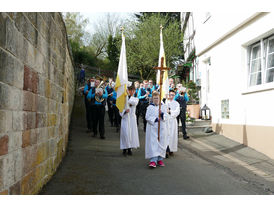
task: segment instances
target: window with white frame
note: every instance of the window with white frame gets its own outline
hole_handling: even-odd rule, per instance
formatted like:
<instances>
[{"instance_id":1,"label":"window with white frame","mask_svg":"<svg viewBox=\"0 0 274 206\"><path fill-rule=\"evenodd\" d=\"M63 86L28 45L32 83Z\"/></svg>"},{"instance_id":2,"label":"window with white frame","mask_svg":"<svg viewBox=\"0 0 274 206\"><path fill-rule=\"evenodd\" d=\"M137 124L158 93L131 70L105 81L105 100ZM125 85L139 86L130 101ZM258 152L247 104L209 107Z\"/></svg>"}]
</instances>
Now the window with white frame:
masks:
<instances>
[{"instance_id":1,"label":"window with white frame","mask_svg":"<svg viewBox=\"0 0 274 206\"><path fill-rule=\"evenodd\" d=\"M274 78L274 36L273 36L267 40L266 61L266 83L272 82L274 81L273 76Z\"/></svg>"},{"instance_id":2,"label":"window with white frame","mask_svg":"<svg viewBox=\"0 0 274 206\"><path fill-rule=\"evenodd\" d=\"M250 51L250 69L249 86L257 85L261 84L261 79L262 74L261 69L261 50L260 43L256 43L255 45L251 46Z\"/></svg>"},{"instance_id":3,"label":"window with white frame","mask_svg":"<svg viewBox=\"0 0 274 206\"><path fill-rule=\"evenodd\" d=\"M249 80L248 85L251 86L259 85L269 83L274 81L274 35L271 36L260 40L260 41L253 44L249 46L249 54L248 52L249 58Z\"/></svg>"},{"instance_id":4,"label":"window with white frame","mask_svg":"<svg viewBox=\"0 0 274 206\"><path fill-rule=\"evenodd\" d=\"M223 119L229 119L229 99L225 99L227 100L221 100L221 114Z\"/></svg>"}]
</instances>

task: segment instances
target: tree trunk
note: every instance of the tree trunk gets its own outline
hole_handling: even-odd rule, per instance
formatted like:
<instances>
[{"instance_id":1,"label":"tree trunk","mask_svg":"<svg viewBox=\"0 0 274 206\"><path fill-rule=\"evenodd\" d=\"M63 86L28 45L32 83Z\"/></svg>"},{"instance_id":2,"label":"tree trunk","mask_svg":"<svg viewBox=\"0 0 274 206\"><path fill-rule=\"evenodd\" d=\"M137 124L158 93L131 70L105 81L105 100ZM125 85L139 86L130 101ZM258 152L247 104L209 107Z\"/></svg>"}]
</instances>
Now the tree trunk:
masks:
<instances>
[{"instance_id":1,"label":"tree trunk","mask_svg":"<svg viewBox=\"0 0 274 206\"><path fill-rule=\"evenodd\" d=\"M146 78L147 79L149 79L151 75L151 72L155 70L151 69L148 74Z\"/></svg>"},{"instance_id":2,"label":"tree trunk","mask_svg":"<svg viewBox=\"0 0 274 206\"><path fill-rule=\"evenodd\" d=\"M142 69L140 70L139 71L141 79L142 81L143 79L143 73Z\"/></svg>"}]
</instances>

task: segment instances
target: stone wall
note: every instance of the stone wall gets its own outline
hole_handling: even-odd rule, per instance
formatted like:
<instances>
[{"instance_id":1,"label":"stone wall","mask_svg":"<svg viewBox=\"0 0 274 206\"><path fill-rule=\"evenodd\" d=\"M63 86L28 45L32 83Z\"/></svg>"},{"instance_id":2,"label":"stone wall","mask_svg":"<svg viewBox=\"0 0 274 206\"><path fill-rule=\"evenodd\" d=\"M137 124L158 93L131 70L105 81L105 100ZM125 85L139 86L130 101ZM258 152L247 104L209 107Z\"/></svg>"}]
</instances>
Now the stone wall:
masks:
<instances>
[{"instance_id":1,"label":"stone wall","mask_svg":"<svg viewBox=\"0 0 274 206\"><path fill-rule=\"evenodd\" d=\"M66 147L68 140L70 117L74 100L74 68L70 52L68 46L66 30L61 13L0 13L0 194L36 194L50 178L60 163L65 153Z\"/></svg>"}]
</instances>

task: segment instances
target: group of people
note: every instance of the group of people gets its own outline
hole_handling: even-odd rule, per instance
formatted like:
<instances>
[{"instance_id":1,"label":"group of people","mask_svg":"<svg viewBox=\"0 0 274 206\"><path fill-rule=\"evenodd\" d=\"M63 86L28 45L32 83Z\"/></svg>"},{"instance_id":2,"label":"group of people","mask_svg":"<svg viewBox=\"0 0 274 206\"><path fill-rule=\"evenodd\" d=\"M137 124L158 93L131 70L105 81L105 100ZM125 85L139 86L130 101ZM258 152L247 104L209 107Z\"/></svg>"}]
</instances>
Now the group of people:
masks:
<instances>
[{"instance_id":1,"label":"group of people","mask_svg":"<svg viewBox=\"0 0 274 206\"><path fill-rule=\"evenodd\" d=\"M116 127L116 132L120 132L120 148L123 152L123 156L132 155L132 149L140 147L138 129L139 121L139 116L143 121L143 129L146 134L145 154L145 158L149 160L149 167L154 168L157 166L164 166L163 159L173 155L173 152L176 152L178 147L178 125L181 120L182 128L183 138L188 139L186 131L186 106L189 99L185 89L180 83L175 86L173 78L169 78L169 93L161 102L160 98L159 85L153 84L152 80L145 80L142 82L136 81L132 85L127 87L128 94L125 107L123 111L119 112L116 103L117 94L115 90L115 82L111 78L105 83L93 77L87 81L83 91L85 100L87 127L89 133L93 132L93 137L97 137L97 128L99 122L99 133L101 139L105 139L104 118L106 109L107 109L110 123L112 127ZM158 125L160 121L160 131L158 134ZM100 89L100 83L106 84ZM159 105L161 105L160 116L159 115Z\"/></svg>"}]
</instances>

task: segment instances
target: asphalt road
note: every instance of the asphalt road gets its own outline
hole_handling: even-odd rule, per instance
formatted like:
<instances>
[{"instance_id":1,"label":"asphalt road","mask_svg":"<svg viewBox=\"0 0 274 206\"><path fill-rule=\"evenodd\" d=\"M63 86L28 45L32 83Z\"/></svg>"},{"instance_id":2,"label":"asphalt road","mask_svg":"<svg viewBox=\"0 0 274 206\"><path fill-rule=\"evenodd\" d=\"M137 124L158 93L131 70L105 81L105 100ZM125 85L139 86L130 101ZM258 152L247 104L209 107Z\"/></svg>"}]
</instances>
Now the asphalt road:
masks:
<instances>
[{"instance_id":1,"label":"asphalt road","mask_svg":"<svg viewBox=\"0 0 274 206\"><path fill-rule=\"evenodd\" d=\"M145 134L142 130L142 124L139 130L140 148L133 151L133 156L124 157L119 147L119 133L116 133L115 128L110 126L106 112L105 119L106 140L95 138L85 132L86 131L83 98L76 97L75 104L72 116L72 122L70 134L70 139L67 154L56 173L51 180L42 190L40 194L51 195L134 195L238 195L245 195L266 194L265 191L231 174L224 169L204 159L184 148L184 140L179 142L179 149L175 156L164 160L166 166L153 169L148 168L148 160L144 159L145 151Z\"/></svg>"}]
</instances>

